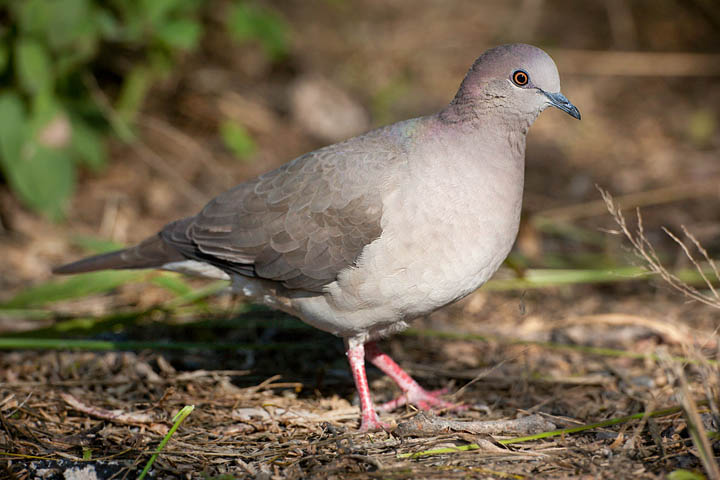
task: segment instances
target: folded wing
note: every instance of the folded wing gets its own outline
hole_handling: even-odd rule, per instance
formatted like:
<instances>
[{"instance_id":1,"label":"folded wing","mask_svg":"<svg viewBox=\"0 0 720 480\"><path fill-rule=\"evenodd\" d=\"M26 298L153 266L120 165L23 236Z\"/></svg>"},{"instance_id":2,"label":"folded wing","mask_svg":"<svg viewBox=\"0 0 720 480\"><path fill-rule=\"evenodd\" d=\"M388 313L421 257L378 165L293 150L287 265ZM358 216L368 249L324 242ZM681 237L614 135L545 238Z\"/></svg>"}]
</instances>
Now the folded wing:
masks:
<instances>
[{"instance_id":1,"label":"folded wing","mask_svg":"<svg viewBox=\"0 0 720 480\"><path fill-rule=\"evenodd\" d=\"M397 150L365 136L362 142L346 142L321 149L302 156L276 170L234 188L215 198L196 216L170 224L160 234L163 240L188 258L204 261L228 272L281 282L287 288L321 292L323 286L333 281L341 270L354 264L364 247L380 236L381 229L382 203L380 193L383 182L387 181L387 165L397 162ZM383 164L385 174L380 174Z\"/></svg>"}]
</instances>

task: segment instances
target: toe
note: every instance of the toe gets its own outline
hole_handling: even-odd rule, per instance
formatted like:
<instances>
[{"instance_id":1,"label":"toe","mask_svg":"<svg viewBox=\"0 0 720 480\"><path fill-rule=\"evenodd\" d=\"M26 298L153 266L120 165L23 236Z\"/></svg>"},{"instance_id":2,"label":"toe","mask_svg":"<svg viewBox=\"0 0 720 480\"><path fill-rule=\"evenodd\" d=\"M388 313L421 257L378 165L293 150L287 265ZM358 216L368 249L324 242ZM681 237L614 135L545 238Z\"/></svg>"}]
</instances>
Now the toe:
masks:
<instances>
[{"instance_id":1,"label":"toe","mask_svg":"<svg viewBox=\"0 0 720 480\"><path fill-rule=\"evenodd\" d=\"M380 420L376 418L372 419L368 419L362 418L359 432L368 432L387 431L391 429L390 425L384 422L378 421Z\"/></svg>"},{"instance_id":2,"label":"toe","mask_svg":"<svg viewBox=\"0 0 720 480\"><path fill-rule=\"evenodd\" d=\"M447 388L432 391L428 391L422 388L418 388L407 392L399 397L380 406L379 409L383 411L391 411L407 403L414 405L422 410L445 409L443 410L460 411L465 410L469 407L462 405L453 403L439 398L439 396L448 392Z\"/></svg>"}]
</instances>

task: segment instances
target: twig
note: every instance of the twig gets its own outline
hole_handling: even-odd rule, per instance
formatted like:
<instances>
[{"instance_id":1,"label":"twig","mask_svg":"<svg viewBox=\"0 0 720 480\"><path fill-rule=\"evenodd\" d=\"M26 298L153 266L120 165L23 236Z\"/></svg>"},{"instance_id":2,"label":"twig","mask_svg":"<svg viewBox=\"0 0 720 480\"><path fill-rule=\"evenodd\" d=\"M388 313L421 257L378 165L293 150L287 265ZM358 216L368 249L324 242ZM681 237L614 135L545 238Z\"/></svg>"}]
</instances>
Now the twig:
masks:
<instances>
[{"instance_id":1,"label":"twig","mask_svg":"<svg viewBox=\"0 0 720 480\"><path fill-rule=\"evenodd\" d=\"M419 435L432 435L456 431L477 434L532 434L557 428L554 424L546 420L543 416L536 414L515 419L482 421L459 421L442 418L420 412L413 418L399 424L394 432L400 436Z\"/></svg>"},{"instance_id":2,"label":"twig","mask_svg":"<svg viewBox=\"0 0 720 480\"><path fill-rule=\"evenodd\" d=\"M108 420L115 423L137 425L146 425L152 430L162 435L166 434L168 430L166 426L159 424L157 419L152 415L145 413L134 412L128 413L121 410L109 410L88 405L82 402L73 396L67 393L60 393L60 397L71 407L78 411L100 419Z\"/></svg>"},{"instance_id":3,"label":"twig","mask_svg":"<svg viewBox=\"0 0 720 480\"><path fill-rule=\"evenodd\" d=\"M610 419L600 422L562 429L539 433L523 437L519 437L508 439L496 440L500 445L507 445L567 435L620 424L635 420L639 420L646 416L651 417L660 417L675 414L682 411L682 406L676 406L648 413L643 412L623 417ZM471 444L449 448L442 448L412 453L398 455L399 458L415 458L433 455L453 453L460 451L464 451L475 450L481 448L476 444ZM707 403L703 401L696 404L703 405Z\"/></svg>"}]
</instances>

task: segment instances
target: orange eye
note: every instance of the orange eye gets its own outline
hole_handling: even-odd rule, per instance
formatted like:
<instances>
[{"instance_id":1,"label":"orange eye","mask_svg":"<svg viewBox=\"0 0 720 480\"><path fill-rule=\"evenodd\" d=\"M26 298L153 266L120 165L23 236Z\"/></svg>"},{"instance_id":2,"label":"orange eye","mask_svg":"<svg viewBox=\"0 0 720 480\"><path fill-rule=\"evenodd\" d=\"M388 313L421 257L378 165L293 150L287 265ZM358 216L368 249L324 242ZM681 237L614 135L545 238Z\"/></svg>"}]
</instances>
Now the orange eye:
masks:
<instances>
[{"instance_id":1,"label":"orange eye","mask_svg":"<svg viewBox=\"0 0 720 480\"><path fill-rule=\"evenodd\" d=\"M512 81L518 86L524 86L528 84L529 78L528 74L524 71L520 70L518 70L513 73L512 77Z\"/></svg>"}]
</instances>

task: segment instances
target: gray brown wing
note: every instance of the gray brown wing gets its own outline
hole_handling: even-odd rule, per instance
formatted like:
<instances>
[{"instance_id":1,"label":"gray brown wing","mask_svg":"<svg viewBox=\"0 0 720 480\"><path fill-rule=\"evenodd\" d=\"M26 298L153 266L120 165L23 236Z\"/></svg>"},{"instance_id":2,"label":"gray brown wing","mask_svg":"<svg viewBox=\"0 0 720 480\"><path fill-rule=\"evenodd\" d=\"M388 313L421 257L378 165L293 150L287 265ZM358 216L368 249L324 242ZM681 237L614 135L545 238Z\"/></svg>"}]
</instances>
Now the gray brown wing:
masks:
<instances>
[{"instance_id":1,"label":"gray brown wing","mask_svg":"<svg viewBox=\"0 0 720 480\"><path fill-rule=\"evenodd\" d=\"M188 256L210 263L226 271L278 281L288 288L321 291L323 286L334 281L341 270L354 264L364 247L381 235L381 186L398 158L398 152L381 141L375 144L371 138L365 138L360 146L351 142L330 146L302 156L276 170L227 191L214 199L196 216L169 225L161 233L164 240Z\"/></svg>"}]
</instances>

